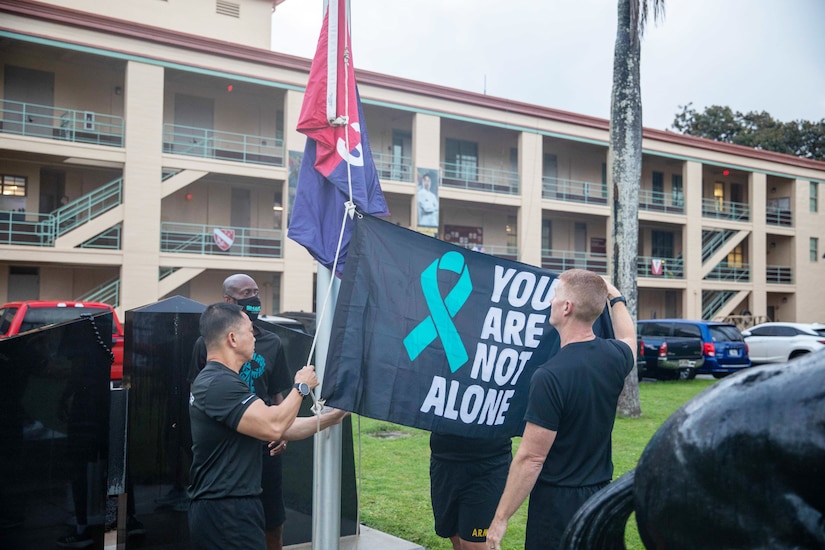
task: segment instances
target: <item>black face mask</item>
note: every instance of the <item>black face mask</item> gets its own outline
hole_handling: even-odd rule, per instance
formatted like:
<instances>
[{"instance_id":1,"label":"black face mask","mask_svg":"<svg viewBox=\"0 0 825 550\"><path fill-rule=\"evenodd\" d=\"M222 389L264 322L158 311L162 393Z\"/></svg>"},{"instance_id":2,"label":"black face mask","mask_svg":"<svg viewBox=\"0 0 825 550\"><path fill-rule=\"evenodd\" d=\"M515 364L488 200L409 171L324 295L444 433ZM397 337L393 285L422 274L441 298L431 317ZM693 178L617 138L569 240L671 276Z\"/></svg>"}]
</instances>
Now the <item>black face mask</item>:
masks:
<instances>
[{"instance_id":1,"label":"black face mask","mask_svg":"<svg viewBox=\"0 0 825 550\"><path fill-rule=\"evenodd\" d=\"M243 308L243 310L253 323L258 317L261 310L261 302L258 296L253 296L249 298L241 299L236 300L237 304Z\"/></svg>"}]
</instances>

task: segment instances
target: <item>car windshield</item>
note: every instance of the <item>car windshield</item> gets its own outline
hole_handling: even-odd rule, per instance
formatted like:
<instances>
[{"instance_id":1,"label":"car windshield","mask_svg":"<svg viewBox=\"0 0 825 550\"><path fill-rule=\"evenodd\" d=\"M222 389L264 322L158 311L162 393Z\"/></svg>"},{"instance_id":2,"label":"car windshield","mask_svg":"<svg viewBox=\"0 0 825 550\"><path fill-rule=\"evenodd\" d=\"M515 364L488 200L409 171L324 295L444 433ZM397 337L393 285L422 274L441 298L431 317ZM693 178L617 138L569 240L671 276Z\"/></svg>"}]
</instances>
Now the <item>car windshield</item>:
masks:
<instances>
[{"instance_id":1,"label":"car windshield","mask_svg":"<svg viewBox=\"0 0 825 550\"><path fill-rule=\"evenodd\" d=\"M670 332L671 323L648 322L646 323L639 323L637 327L637 333L641 336L659 337L664 336L668 336Z\"/></svg>"},{"instance_id":2,"label":"car windshield","mask_svg":"<svg viewBox=\"0 0 825 550\"><path fill-rule=\"evenodd\" d=\"M44 308L29 308L20 327L20 332L23 332L35 329L48 325L76 319L80 318L84 314L91 315L95 315L107 312L100 308L78 307L46 307Z\"/></svg>"},{"instance_id":3,"label":"car windshield","mask_svg":"<svg viewBox=\"0 0 825 550\"><path fill-rule=\"evenodd\" d=\"M812 330L820 336L825 337L825 328L813 328Z\"/></svg>"},{"instance_id":4,"label":"car windshield","mask_svg":"<svg viewBox=\"0 0 825 550\"><path fill-rule=\"evenodd\" d=\"M732 325L718 325L709 327L712 340L715 342L722 342L727 341L740 342L744 340L742 335L736 327Z\"/></svg>"}]
</instances>

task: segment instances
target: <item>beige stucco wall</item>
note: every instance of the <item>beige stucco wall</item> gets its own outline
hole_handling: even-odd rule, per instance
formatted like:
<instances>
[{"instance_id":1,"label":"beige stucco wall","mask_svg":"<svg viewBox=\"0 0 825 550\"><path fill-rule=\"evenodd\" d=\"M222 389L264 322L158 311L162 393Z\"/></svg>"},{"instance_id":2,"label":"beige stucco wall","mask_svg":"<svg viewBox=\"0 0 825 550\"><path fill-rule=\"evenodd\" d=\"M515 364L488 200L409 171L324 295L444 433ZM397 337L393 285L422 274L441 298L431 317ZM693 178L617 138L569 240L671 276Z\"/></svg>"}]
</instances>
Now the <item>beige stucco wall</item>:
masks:
<instances>
[{"instance_id":1,"label":"beige stucco wall","mask_svg":"<svg viewBox=\"0 0 825 550\"><path fill-rule=\"evenodd\" d=\"M272 4L271 0L228 0L228 4L238 5L240 18L233 17L216 13L216 0L40 0L47 3L168 29L190 34L206 36L220 40L262 48L269 48L271 32L271 18Z\"/></svg>"}]
</instances>

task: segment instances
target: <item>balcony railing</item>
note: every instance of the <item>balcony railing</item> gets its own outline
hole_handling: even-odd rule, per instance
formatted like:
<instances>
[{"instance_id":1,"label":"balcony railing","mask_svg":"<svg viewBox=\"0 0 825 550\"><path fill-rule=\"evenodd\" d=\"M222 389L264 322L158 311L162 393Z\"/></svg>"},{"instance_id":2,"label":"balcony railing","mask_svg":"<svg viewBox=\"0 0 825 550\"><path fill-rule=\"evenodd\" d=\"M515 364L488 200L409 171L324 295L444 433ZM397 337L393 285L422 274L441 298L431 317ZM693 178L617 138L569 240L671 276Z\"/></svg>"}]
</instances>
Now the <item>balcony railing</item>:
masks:
<instances>
[{"instance_id":1,"label":"balcony railing","mask_svg":"<svg viewBox=\"0 0 825 550\"><path fill-rule=\"evenodd\" d=\"M703 306L702 315L702 319L714 319L719 311L723 308L725 304L737 294L735 291L719 290L702 290L702 302Z\"/></svg>"},{"instance_id":2,"label":"balcony railing","mask_svg":"<svg viewBox=\"0 0 825 550\"><path fill-rule=\"evenodd\" d=\"M94 218L120 205L122 201L123 183L123 178L118 178L61 207L53 213L56 233L55 237L59 237Z\"/></svg>"},{"instance_id":3,"label":"balcony railing","mask_svg":"<svg viewBox=\"0 0 825 550\"><path fill-rule=\"evenodd\" d=\"M282 257L282 230L220 226L170 222L163 222L161 226L161 253L186 253L191 254L254 257Z\"/></svg>"},{"instance_id":4,"label":"balcony railing","mask_svg":"<svg viewBox=\"0 0 825 550\"><path fill-rule=\"evenodd\" d=\"M40 137L82 143L122 147L123 141L124 126L122 117L91 111L86 111L7 100L2 100L2 115L0 119L0 132L26 136Z\"/></svg>"},{"instance_id":5,"label":"balcony railing","mask_svg":"<svg viewBox=\"0 0 825 550\"><path fill-rule=\"evenodd\" d=\"M122 224L120 223L93 237L80 245L80 248L89 248L100 249L117 250L121 249Z\"/></svg>"},{"instance_id":6,"label":"balcony railing","mask_svg":"<svg viewBox=\"0 0 825 550\"><path fill-rule=\"evenodd\" d=\"M730 230L703 230L702 235L702 261L705 262L731 238L736 234L736 231Z\"/></svg>"},{"instance_id":7,"label":"balcony railing","mask_svg":"<svg viewBox=\"0 0 825 550\"><path fill-rule=\"evenodd\" d=\"M646 277L670 279L684 279L684 265L683 258L669 258L646 256L637 256L637 275L640 277Z\"/></svg>"},{"instance_id":8,"label":"balcony railing","mask_svg":"<svg viewBox=\"0 0 825 550\"><path fill-rule=\"evenodd\" d=\"M571 180L545 176L542 180L542 198L547 199L578 203L603 205L607 204L607 188L605 184L592 182Z\"/></svg>"},{"instance_id":9,"label":"balcony railing","mask_svg":"<svg viewBox=\"0 0 825 550\"><path fill-rule=\"evenodd\" d=\"M789 210L768 207L766 214L766 224L771 225L789 227L793 227L793 213Z\"/></svg>"},{"instance_id":10,"label":"balcony railing","mask_svg":"<svg viewBox=\"0 0 825 550\"><path fill-rule=\"evenodd\" d=\"M684 202L683 198L662 192L648 189L639 189L639 209L642 210L667 213L672 214L684 214Z\"/></svg>"},{"instance_id":11,"label":"balcony railing","mask_svg":"<svg viewBox=\"0 0 825 550\"><path fill-rule=\"evenodd\" d=\"M559 273L569 269L577 268L586 269L602 275L606 275L608 271L607 254L597 253L575 252L575 251L552 249L542 249L542 267Z\"/></svg>"},{"instance_id":12,"label":"balcony railing","mask_svg":"<svg viewBox=\"0 0 825 550\"><path fill-rule=\"evenodd\" d=\"M39 246L50 246L54 243L53 228L53 216L49 214L30 213L17 211L0 211L0 244Z\"/></svg>"},{"instance_id":13,"label":"balcony railing","mask_svg":"<svg viewBox=\"0 0 825 550\"><path fill-rule=\"evenodd\" d=\"M722 219L736 221L746 221L750 220L750 207L747 203L743 203L727 201L722 201L712 198L702 198L702 213L703 217Z\"/></svg>"},{"instance_id":14,"label":"balcony railing","mask_svg":"<svg viewBox=\"0 0 825 550\"><path fill-rule=\"evenodd\" d=\"M380 180L388 180L404 182L412 182L415 180L412 166L412 157L400 156L372 152L372 154Z\"/></svg>"},{"instance_id":15,"label":"balcony railing","mask_svg":"<svg viewBox=\"0 0 825 550\"><path fill-rule=\"evenodd\" d=\"M723 262L712 269L704 278L708 280L720 280L732 282L746 282L750 281L750 269L749 264L742 263L735 266L731 266L724 262Z\"/></svg>"},{"instance_id":16,"label":"balcony railing","mask_svg":"<svg viewBox=\"0 0 825 550\"><path fill-rule=\"evenodd\" d=\"M449 187L506 194L513 195L519 194L519 176L517 171L485 168L463 164L443 162L442 166L442 185Z\"/></svg>"},{"instance_id":17,"label":"balcony railing","mask_svg":"<svg viewBox=\"0 0 825 550\"><path fill-rule=\"evenodd\" d=\"M85 294L76 298L77 301L86 302L101 302L109 304L118 308L119 302L120 278L114 278L100 285L96 288Z\"/></svg>"},{"instance_id":18,"label":"balcony railing","mask_svg":"<svg viewBox=\"0 0 825 550\"><path fill-rule=\"evenodd\" d=\"M768 283L779 284L793 284L793 268L789 266L782 266L768 265L766 272L766 280Z\"/></svg>"},{"instance_id":19,"label":"balcony railing","mask_svg":"<svg viewBox=\"0 0 825 550\"><path fill-rule=\"evenodd\" d=\"M171 124L164 124L163 139L163 151L169 153L221 160L238 161L244 163L278 166L284 166L284 141L273 136L259 136Z\"/></svg>"}]
</instances>

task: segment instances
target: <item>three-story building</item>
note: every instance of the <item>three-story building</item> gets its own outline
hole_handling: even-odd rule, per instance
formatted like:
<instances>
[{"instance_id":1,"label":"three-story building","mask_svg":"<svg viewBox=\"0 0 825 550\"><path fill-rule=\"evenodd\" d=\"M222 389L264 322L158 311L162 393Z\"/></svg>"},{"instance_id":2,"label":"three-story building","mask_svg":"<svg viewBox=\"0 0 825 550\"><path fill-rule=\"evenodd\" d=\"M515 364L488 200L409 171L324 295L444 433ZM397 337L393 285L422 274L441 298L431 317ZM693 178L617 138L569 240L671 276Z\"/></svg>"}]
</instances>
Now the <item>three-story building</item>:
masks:
<instances>
[{"instance_id":1,"label":"three-story building","mask_svg":"<svg viewBox=\"0 0 825 550\"><path fill-rule=\"evenodd\" d=\"M269 51L271 0L46 0L0 0L0 283L0 299L93 299L114 304L121 312L176 294L211 303L225 275L243 270L260 282L264 313L313 309L315 263L303 248L286 238L290 200L305 141L295 130L311 61ZM437 233L441 239L557 271L579 266L609 276L613 199L607 176L608 120L357 70L359 85L372 147L393 222L416 228L417 176L435 173L439 210ZM640 196L638 269L639 317L717 318L746 311L775 320L820 321L825 300L823 252L825 163L645 128Z\"/></svg>"}]
</instances>

